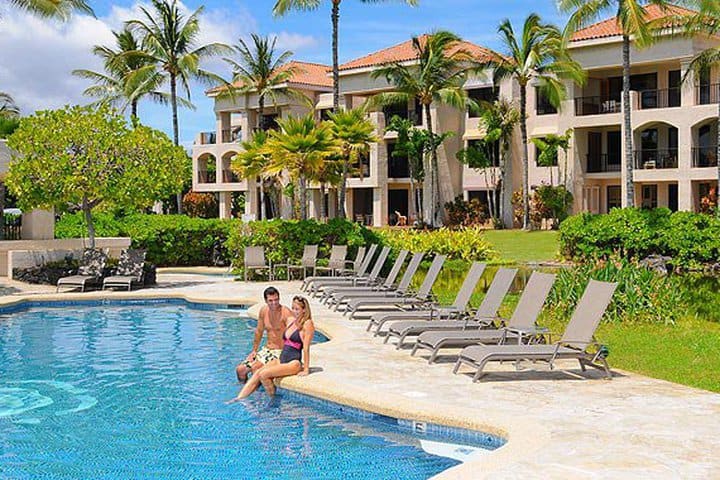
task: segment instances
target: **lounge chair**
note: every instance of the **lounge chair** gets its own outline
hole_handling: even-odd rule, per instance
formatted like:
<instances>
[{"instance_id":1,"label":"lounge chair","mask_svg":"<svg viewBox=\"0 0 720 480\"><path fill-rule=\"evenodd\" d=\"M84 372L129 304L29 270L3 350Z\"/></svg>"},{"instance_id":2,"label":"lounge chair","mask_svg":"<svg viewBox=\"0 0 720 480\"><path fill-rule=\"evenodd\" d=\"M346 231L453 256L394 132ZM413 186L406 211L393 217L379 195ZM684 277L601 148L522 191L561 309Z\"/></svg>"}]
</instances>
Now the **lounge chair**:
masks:
<instances>
[{"instance_id":1,"label":"lounge chair","mask_svg":"<svg viewBox=\"0 0 720 480\"><path fill-rule=\"evenodd\" d=\"M487 327L493 325L498 318L497 313L504 298L509 290L516 275L517 269L500 268L496 273L480 305L472 318L453 320L444 320L442 316L437 322L431 318L424 318L412 320L405 320L393 322L390 326L384 340L386 344L390 338L397 337L396 348L402 347L408 336L417 336L425 332Z\"/></svg>"},{"instance_id":2,"label":"lounge chair","mask_svg":"<svg viewBox=\"0 0 720 480\"><path fill-rule=\"evenodd\" d=\"M417 292L405 291L385 292L381 295L376 294L370 296L356 297L347 302L344 314L349 314L351 319L358 318L357 312L367 309L398 310L406 308L417 308L430 302L433 298L431 289L446 259L446 255L436 255L420 287ZM370 318L371 314L366 317Z\"/></svg>"},{"instance_id":3,"label":"lounge chair","mask_svg":"<svg viewBox=\"0 0 720 480\"><path fill-rule=\"evenodd\" d=\"M461 352L452 373L457 373L461 365L468 365L476 369L473 380L477 382L484 373L484 367L490 361L515 361L518 368L520 360L548 362L550 371L555 368L554 360L565 359L577 359L583 372L588 366L602 370L608 379L613 378L604 353L605 349L595 340L594 335L603 315L611 301L617 284L590 280L561 339L553 344L525 344L477 345L464 348Z\"/></svg>"},{"instance_id":4,"label":"lounge chair","mask_svg":"<svg viewBox=\"0 0 720 480\"><path fill-rule=\"evenodd\" d=\"M319 296L324 289L328 287L342 285L353 285L363 279L367 278L370 265L378 245L374 244L368 248L358 271L352 275L348 275L320 278L313 280L309 285L309 294L313 296Z\"/></svg>"},{"instance_id":5,"label":"lounge chair","mask_svg":"<svg viewBox=\"0 0 720 480\"><path fill-rule=\"evenodd\" d=\"M328 275L320 276L316 273L324 271L329 272L330 277L344 270L346 265L347 247L346 245L333 245L331 249L331 253L328 266L315 266L315 275L305 278L301 287L303 291L307 290L309 284L318 279L327 279ZM355 262L360 258L360 262L356 266L358 269L365 252L365 247L360 247Z\"/></svg>"},{"instance_id":6,"label":"lounge chair","mask_svg":"<svg viewBox=\"0 0 720 480\"><path fill-rule=\"evenodd\" d=\"M287 281L291 280L291 272L294 270L302 270L303 274L303 279L307 278L307 268L313 269L313 275L315 275L316 264L318 251L318 245L305 245L302 258L299 264L286 263L273 265L273 276L276 276L277 268L285 268L287 272Z\"/></svg>"},{"instance_id":7,"label":"lounge chair","mask_svg":"<svg viewBox=\"0 0 720 480\"><path fill-rule=\"evenodd\" d=\"M322 289L321 303L327 303L328 299L331 298L334 292L343 290L346 291L352 291L355 289L371 290L376 287L378 282L381 281L380 274L382 269L391 250L391 247L383 247L380 253L376 259L373 268L367 276L357 278L349 285L345 284L339 285L329 285Z\"/></svg>"},{"instance_id":8,"label":"lounge chair","mask_svg":"<svg viewBox=\"0 0 720 480\"><path fill-rule=\"evenodd\" d=\"M446 331L430 331L420 334L417 339L412 351L412 356L420 349L430 350L431 354L427 363L432 363L437 357L442 348L458 348L485 342L492 343L499 343L514 339L518 344L523 339L529 336L536 336L546 332L546 330L536 328L536 322L554 282L556 275L547 273L533 272L507 325L496 329L485 329L477 328Z\"/></svg>"},{"instance_id":9,"label":"lounge chair","mask_svg":"<svg viewBox=\"0 0 720 480\"><path fill-rule=\"evenodd\" d=\"M428 304L418 309L408 311L390 312L379 312L372 315L368 329L375 327L375 336L377 336L385 323L391 321L408 320L412 319L419 320L423 319L426 320L456 318L466 313L468 304L475 288L486 267L486 263L474 262L466 275L462 285L457 294L454 303L449 306L441 306L438 304Z\"/></svg>"},{"instance_id":10,"label":"lounge chair","mask_svg":"<svg viewBox=\"0 0 720 480\"><path fill-rule=\"evenodd\" d=\"M247 246L244 251L244 281L247 281L249 271L267 270L270 282L273 280L273 274L272 265L267 263L265 256L264 247L260 246Z\"/></svg>"},{"instance_id":11,"label":"lounge chair","mask_svg":"<svg viewBox=\"0 0 720 480\"><path fill-rule=\"evenodd\" d=\"M85 249L80 260L80 264L76 275L69 276L60 278L57 283L56 292L62 287L79 288L83 293L88 285L100 285L101 280L107 261L107 253L98 249Z\"/></svg>"},{"instance_id":12,"label":"lounge chair","mask_svg":"<svg viewBox=\"0 0 720 480\"><path fill-rule=\"evenodd\" d=\"M103 280L103 289L117 287L126 288L129 292L134 285L143 286L144 273L143 268L146 256L146 250L134 249L126 249L121 252L118 265L112 275Z\"/></svg>"}]
</instances>

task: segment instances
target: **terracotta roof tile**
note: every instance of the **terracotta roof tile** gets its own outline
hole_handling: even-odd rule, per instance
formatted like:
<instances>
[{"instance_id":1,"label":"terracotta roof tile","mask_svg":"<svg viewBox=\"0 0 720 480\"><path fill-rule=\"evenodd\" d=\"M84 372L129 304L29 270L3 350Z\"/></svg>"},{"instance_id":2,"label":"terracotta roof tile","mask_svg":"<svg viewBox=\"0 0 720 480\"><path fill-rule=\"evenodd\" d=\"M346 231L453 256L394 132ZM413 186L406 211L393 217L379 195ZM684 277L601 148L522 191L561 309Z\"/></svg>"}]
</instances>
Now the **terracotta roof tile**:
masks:
<instances>
[{"instance_id":1,"label":"terracotta roof tile","mask_svg":"<svg viewBox=\"0 0 720 480\"><path fill-rule=\"evenodd\" d=\"M578 41L604 38L622 35L622 32L615 18L613 17L578 30L574 34L571 41ZM646 16L647 20L656 20L669 15L691 15L695 13L694 11L676 6L669 6L664 10L656 5L652 4L645 7Z\"/></svg>"},{"instance_id":2,"label":"terracotta roof tile","mask_svg":"<svg viewBox=\"0 0 720 480\"><path fill-rule=\"evenodd\" d=\"M280 67L280 72L291 67L296 67L298 72L290 79L289 83L300 85L328 87L332 87L332 79L328 74L332 71L330 66L314 63L298 61L293 60ZM218 86L207 90L208 94L216 93L226 88L222 86ZM233 86L238 87L242 85L237 81Z\"/></svg>"},{"instance_id":3,"label":"terracotta roof tile","mask_svg":"<svg viewBox=\"0 0 720 480\"><path fill-rule=\"evenodd\" d=\"M340 65L340 71L381 65L396 62L410 61L416 59L417 55L412 44L412 39L402 43L377 51L350 61ZM462 41L452 50L464 49L473 55L477 60L482 61L487 59L489 55L487 49L466 41ZM421 42L425 41L428 35L427 34L420 36Z\"/></svg>"}]
</instances>

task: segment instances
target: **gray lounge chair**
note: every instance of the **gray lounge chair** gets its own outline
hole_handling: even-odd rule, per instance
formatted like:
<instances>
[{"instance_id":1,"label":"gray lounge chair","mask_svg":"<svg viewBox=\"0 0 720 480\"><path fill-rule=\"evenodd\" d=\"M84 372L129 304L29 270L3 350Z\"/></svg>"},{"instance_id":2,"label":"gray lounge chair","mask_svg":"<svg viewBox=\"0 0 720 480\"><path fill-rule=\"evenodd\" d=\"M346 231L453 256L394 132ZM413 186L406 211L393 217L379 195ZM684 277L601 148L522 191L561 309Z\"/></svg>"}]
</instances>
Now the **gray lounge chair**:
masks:
<instances>
[{"instance_id":1,"label":"gray lounge chair","mask_svg":"<svg viewBox=\"0 0 720 480\"><path fill-rule=\"evenodd\" d=\"M351 299L346 305L345 315L349 313L351 319L355 318L359 318L357 313L367 309L376 309L388 310L408 308L417 308L433 300L432 291L432 287L446 259L446 255L436 255L419 289L415 292L408 291L404 292L383 292L385 295L378 295L358 297ZM365 316L365 318L370 318L372 314Z\"/></svg>"},{"instance_id":2,"label":"gray lounge chair","mask_svg":"<svg viewBox=\"0 0 720 480\"><path fill-rule=\"evenodd\" d=\"M146 250L134 249L126 249L121 252L118 265L112 275L103 280L103 290L107 288L126 288L129 292L134 285L143 286L144 273L143 268L146 256Z\"/></svg>"},{"instance_id":3,"label":"gray lounge chair","mask_svg":"<svg viewBox=\"0 0 720 480\"><path fill-rule=\"evenodd\" d=\"M498 319L497 313L505 296L509 290L517 272L517 269L500 268L496 273L480 305L472 318L453 320L442 320L435 321L431 319L410 320L396 321L391 324L385 337L385 344L391 337L397 337L396 348L402 347L407 337L413 337L429 331L441 331L462 330L470 328L479 328L492 326Z\"/></svg>"},{"instance_id":4,"label":"gray lounge chair","mask_svg":"<svg viewBox=\"0 0 720 480\"><path fill-rule=\"evenodd\" d=\"M299 264L286 263L273 265L273 276L276 276L277 268L285 268L287 272L287 281L291 280L292 277L291 272L294 270L302 270L303 274L303 279L307 278L307 269L313 269L313 275L315 275L318 250L318 245L305 245L302 258Z\"/></svg>"},{"instance_id":5,"label":"gray lounge chair","mask_svg":"<svg viewBox=\"0 0 720 480\"><path fill-rule=\"evenodd\" d=\"M466 275L462 285L457 294L453 304L449 306L441 306L438 304L429 304L418 309L408 311L390 312L379 312L372 315L368 329L375 327L375 336L377 336L385 323L391 321L407 320L414 319L419 320L423 319L426 320L456 318L466 313L468 304L475 288L486 267L486 263L474 262Z\"/></svg>"},{"instance_id":6,"label":"gray lounge chair","mask_svg":"<svg viewBox=\"0 0 720 480\"><path fill-rule=\"evenodd\" d=\"M249 271L267 270L270 282L273 280L273 274L272 265L267 263L265 256L264 247L260 246L249 246L244 248L244 281L247 281Z\"/></svg>"},{"instance_id":7,"label":"gray lounge chair","mask_svg":"<svg viewBox=\"0 0 720 480\"><path fill-rule=\"evenodd\" d=\"M76 275L69 276L60 278L57 283L56 292L62 287L75 288L80 288L81 292L84 292L88 285L99 285L107 262L107 253L98 249L85 249L80 260L80 264Z\"/></svg>"},{"instance_id":8,"label":"gray lounge chair","mask_svg":"<svg viewBox=\"0 0 720 480\"><path fill-rule=\"evenodd\" d=\"M332 245L328 266L316 266L314 275L310 277L305 278L301 287L302 291L307 291L309 284L318 279L327 279L328 275L320 276L316 273L324 271L329 273L329 276L333 276L345 269L346 263L347 249L347 245ZM358 269L365 252L365 247L359 247L357 256L355 261L357 262L357 257L361 258L360 263L356 263Z\"/></svg>"},{"instance_id":9,"label":"gray lounge chair","mask_svg":"<svg viewBox=\"0 0 720 480\"><path fill-rule=\"evenodd\" d=\"M412 351L412 356L420 349L430 350L431 354L428 363L432 363L437 357L442 348L458 348L481 343L498 343L513 339L519 344L524 337L540 335L546 331L536 327L536 322L554 282L556 275L547 273L533 272L507 325L497 329L482 329L478 328L448 331L431 331L420 334Z\"/></svg>"},{"instance_id":10,"label":"gray lounge chair","mask_svg":"<svg viewBox=\"0 0 720 480\"><path fill-rule=\"evenodd\" d=\"M548 362L550 371L555 368L555 361L561 359L573 359L578 361L583 372L588 366L602 370L608 379L613 378L602 347L594 338L595 332L614 294L617 284L590 280L561 339L553 344L524 344L478 345L466 347L461 352L452 373L457 373L461 365L468 365L477 370L472 379L477 382L484 373L484 366L491 361L515 361L518 368L521 361Z\"/></svg>"},{"instance_id":11,"label":"gray lounge chair","mask_svg":"<svg viewBox=\"0 0 720 480\"><path fill-rule=\"evenodd\" d=\"M379 281L381 281L380 276L381 271L391 250L391 247L383 247L380 253L376 259L373 268L366 278L358 278L350 285L333 285L325 287L322 291L321 299L321 303L327 303L336 291L352 291L356 289L361 289L364 291L372 290L376 288Z\"/></svg>"},{"instance_id":12,"label":"gray lounge chair","mask_svg":"<svg viewBox=\"0 0 720 480\"><path fill-rule=\"evenodd\" d=\"M359 270L356 274L321 278L312 281L309 285L309 294L316 297L321 295L323 290L328 287L347 285L354 285L360 280L367 278L368 274L368 271L378 245L372 244L367 250Z\"/></svg>"}]
</instances>

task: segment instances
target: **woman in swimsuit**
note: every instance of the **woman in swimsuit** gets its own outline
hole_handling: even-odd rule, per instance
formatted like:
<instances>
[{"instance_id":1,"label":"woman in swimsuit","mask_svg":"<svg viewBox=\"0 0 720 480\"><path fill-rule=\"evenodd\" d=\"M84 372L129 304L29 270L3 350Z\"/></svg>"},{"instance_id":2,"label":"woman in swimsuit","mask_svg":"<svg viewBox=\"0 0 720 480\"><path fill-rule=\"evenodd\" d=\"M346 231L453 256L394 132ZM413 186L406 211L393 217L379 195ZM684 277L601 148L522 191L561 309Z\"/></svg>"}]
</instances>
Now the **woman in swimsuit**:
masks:
<instances>
[{"instance_id":1,"label":"woman in swimsuit","mask_svg":"<svg viewBox=\"0 0 720 480\"><path fill-rule=\"evenodd\" d=\"M289 318L286 330L283 334L284 347L279 358L271 361L255 373L251 379L247 382L237 397L229 403L245 398L258 388L261 382L267 393L272 396L276 392L273 379L281 377L296 375L304 376L309 374L310 360L309 348L314 334L314 326L309 305L307 299L297 295L293 300L292 307L294 317Z\"/></svg>"}]
</instances>

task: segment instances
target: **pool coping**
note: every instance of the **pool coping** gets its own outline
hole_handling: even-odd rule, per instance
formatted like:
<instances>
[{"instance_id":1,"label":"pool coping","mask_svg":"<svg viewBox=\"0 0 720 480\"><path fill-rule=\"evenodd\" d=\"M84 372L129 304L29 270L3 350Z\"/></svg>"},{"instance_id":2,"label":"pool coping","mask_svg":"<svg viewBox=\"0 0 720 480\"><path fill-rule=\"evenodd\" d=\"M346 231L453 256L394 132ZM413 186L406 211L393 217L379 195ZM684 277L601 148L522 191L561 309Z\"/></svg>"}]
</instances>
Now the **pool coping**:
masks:
<instances>
[{"instance_id":1,"label":"pool coping","mask_svg":"<svg viewBox=\"0 0 720 480\"><path fill-rule=\"evenodd\" d=\"M453 407L449 411L440 405L414 401L396 394L388 393L379 397L368 391L324 379L317 375L306 377L285 377L276 382L279 387L312 397L400 420L421 422L487 434L505 439L505 444L494 450L488 450L481 458L465 462L437 474L432 479L478 479L478 469L486 475L499 468L505 467L508 463L538 451L550 440L550 429L538 422L525 419L521 421L511 415L503 418L494 413L491 420L475 409ZM182 292L160 292L156 290L141 290L125 292L99 290L88 292L43 293L28 295L17 295L10 299L0 297L0 309L28 303L32 305L46 303L113 301L183 300L192 304L215 305L249 305L247 315L256 320L261 306L255 298L243 297L230 299L225 297L214 298ZM352 341L355 334L349 329L339 325L326 324L318 316L315 320L316 329L328 338L327 342L314 345L313 349L333 348L341 344Z\"/></svg>"}]
</instances>

